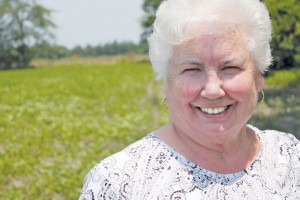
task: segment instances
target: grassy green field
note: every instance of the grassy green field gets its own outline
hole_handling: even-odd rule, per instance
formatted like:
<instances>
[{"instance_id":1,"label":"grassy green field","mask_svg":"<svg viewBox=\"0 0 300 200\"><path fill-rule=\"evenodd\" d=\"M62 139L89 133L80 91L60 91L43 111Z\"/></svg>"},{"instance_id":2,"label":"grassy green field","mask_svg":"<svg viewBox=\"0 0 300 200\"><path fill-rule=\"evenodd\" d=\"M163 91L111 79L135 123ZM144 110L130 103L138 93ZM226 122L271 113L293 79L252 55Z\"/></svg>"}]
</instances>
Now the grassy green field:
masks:
<instances>
[{"instance_id":1,"label":"grassy green field","mask_svg":"<svg viewBox=\"0 0 300 200\"><path fill-rule=\"evenodd\" d=\"M70 66L66 67L62 66L0 72L0 90L1 94L0 107L0 172L0 199L74 199L78 198L84 177L88 170L102 158L122 148L129 143L143 136L166 121L167 115L160 104L161 92L160 85L154 81L149 63L121 63L116 65Z\"/></svg>"},{"instance_id":2,"label":"grassy green field","mask_svg":"<svg viewBox=\"0 0 300 200\"><path fill-rule=\"evenodd\" d=\"M149 62L120 62L113 64L70 64L62 66L58 65L34 69L4 71L0 71L0 113L0 199L77 199L80 193L84 177L91 167L101 159L121 149L130 143L140 138L168 121L167 112L161 104L161 100L164 95L161 84L155 81ZM287 82L283 86L273 81L272 89L266 90L266 101L260 104L256 113L251 122L255 125L262 127L281 129L296 133L300 128L297 119L299 120L299 79ZM281 90L275 87L281 86Z\"/></svg>"}]
</instances>

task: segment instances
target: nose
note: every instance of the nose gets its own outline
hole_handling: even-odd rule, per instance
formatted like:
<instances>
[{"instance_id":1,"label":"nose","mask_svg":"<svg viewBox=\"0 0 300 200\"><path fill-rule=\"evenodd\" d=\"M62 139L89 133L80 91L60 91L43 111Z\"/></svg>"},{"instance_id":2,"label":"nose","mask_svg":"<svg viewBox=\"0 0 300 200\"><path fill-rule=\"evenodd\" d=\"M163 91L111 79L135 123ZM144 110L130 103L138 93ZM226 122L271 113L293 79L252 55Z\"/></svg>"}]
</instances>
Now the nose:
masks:
<instances>
[{"instance_id":1,"label":"nose","mask_svg":"<svg viewBox=\"0 0 300 200\"><path fill-rule=\"evenodd\" d=\"M221 81L217 74L217 73L212 72L207 75L206 78L203 88L201 92L201 96L206 98L209 99L216 99L221 97L225 95L225 92L222 87L222 79Z\"/></svg>"}]
</instances>

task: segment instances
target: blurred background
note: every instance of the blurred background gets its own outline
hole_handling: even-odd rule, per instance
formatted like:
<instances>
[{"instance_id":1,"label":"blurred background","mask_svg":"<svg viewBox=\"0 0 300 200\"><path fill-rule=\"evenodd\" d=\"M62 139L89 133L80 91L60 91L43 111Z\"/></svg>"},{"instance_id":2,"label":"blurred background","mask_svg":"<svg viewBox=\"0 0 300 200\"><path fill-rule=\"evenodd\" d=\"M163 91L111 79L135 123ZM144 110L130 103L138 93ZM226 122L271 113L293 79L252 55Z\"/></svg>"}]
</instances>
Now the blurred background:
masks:
<instances>
[{"instance_id":1,"label":"blurred background","mask_svg":"<svg viewBox=\"0 0 300 200\"><path fill-rule=\"evenodd\" d=\"M151 32L156 10L162 0L133 0L129 2L113 0L0 0L0 146L0 199L75 199L79 197L84 177L93 166L105 157L123 148L127 145L159 127L168 121L168 115L161 102L164 95L161 82L155 80L147 54L148 50L146 39ZM274 29L272 44L274 62L266 76L265 102L259 104L250 123L262 129L274 129L291 133L300 139L300 2L296 0L265 0L271 16Z\"/></svg>"}]
</instances>

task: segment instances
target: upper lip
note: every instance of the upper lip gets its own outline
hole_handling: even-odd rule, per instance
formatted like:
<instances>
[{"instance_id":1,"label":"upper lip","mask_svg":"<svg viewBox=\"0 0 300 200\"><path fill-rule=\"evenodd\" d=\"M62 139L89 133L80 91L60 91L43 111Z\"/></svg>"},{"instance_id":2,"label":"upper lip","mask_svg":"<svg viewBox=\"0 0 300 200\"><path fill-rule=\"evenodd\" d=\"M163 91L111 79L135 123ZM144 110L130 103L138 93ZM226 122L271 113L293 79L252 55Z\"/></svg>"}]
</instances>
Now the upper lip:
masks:
<instances>
[{"instance_id":1,"label":"upper lip","mask_svg":"<svg viewBox=\"0 0 300 200\"><path fill-rule=\"evenodd\" d=\"M202 108L221 108L230 106L233 104L229 104L225 105L217 105L219 106L213 105L214 106L210 105L204 106L199 106L195 105L195 107Z\"/></svg>"}]
</instances>

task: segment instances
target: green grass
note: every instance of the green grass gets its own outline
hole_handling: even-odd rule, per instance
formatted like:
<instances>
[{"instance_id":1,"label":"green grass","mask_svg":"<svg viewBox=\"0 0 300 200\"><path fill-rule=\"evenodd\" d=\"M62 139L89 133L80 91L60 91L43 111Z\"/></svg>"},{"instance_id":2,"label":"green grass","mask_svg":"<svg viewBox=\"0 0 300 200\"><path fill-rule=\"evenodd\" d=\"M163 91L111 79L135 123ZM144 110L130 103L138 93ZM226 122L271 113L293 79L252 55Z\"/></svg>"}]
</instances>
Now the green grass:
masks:
<instances>
[{"instance_id":1,"label":"green grass","mask_svg":"<svg viewBox=\"0 0 300 200\"><path fill-rule=\"evenodd\" d=\"M266 83L268 86L275 87L291 87L300 88L300 69L295 69L291 70L287 70L275 71L271 71L270 76L266 78Z\"/></svg>"},{"instance_id":2,"label":"green grass","mask_svg":"<svg viewBox=\"0 0 300 200\"><path fill-rule=\"evenodd\" d=\"M34 69L2 71L0 73L0 199L58 199L78 199L84 177L91 168L103 158L123 148L130 143L142 137L151 131L159 127L168 120L167 112L160 103L164 93L161 84L155 81L149 62L121 62L114 64L86 64L78 65L70 64L61 66L57 64L53 66ZM260 103L251 123L261 128L285 130L294 133L300 130L299 119L300 108L299 95L299 74L295 78L288 72L276 72L265 81L273 87L287 86L282 89L266 89L266 102ZM283 79L279 73L290 74Z\"/></svg>"},{"instance_id":3,"label":"green grass","mask_svg":"<svg viewBox=\"0 0 300 200\"><path fill-rule=\"evenodd\" d=\"M102 158L122 148L131 142L142 137L150 131L162 125L167 119L167 113L161 111L160 99L162 95L160 85L153 80L152 72L148 63L119 63L114 65L54 67L0 72L0 90L1 94L0 107L0 172L0 199L77 199L81 190L83 179L88 170Z\"/></svg>"}]
</instances>

